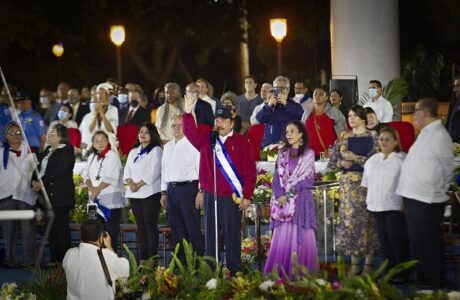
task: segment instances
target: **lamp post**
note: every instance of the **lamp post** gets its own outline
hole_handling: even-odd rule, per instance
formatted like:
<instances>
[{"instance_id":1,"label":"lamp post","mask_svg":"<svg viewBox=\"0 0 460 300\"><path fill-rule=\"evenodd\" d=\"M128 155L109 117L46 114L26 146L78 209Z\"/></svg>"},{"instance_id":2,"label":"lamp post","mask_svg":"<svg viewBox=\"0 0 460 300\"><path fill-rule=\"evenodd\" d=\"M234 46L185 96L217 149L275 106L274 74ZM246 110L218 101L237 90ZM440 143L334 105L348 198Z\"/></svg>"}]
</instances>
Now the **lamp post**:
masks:
<instances>
[{"instance_id":1,"label":"lamp post","mask_svg":"<svg viewBox=\"0 0 460 300\"><path fill-rule=\"evenodd\" d=\"M64 53L64 43L62 42L58 42L52 46L52 52L56 58L57 60L57 70L58 80L60 80L61 72L61 61L60 59Z\"/></svg>"},{"instance_id":2,"label":"lamp post","mask_svg":"<svg viewBox=\"0 0 460 300\"><path fill-rule=\"evenodd\" d=\"M121 73L122 67L121 47L125 39L126 35L125 34L125 27L122 25L112 25L110 29L110 38L112 42L116 47L116 51L117 73L117 77L120 84L122 83L122 71Z\"/></svg>"},{"instance_id":3,"label":"lamp post","mask_svg":"<svg viewBox=\"0 0 460 300\"><path fill-rule=\"evenodd\" d=\"M270 27L271 35L273 36L277 43L277 57L278 71L278 75L282 75L282 51L281 47L283 39L284 39L287 34L287 20L284 18L272 18L274 19L270 19Z\"/></svg>"}]
</instances>

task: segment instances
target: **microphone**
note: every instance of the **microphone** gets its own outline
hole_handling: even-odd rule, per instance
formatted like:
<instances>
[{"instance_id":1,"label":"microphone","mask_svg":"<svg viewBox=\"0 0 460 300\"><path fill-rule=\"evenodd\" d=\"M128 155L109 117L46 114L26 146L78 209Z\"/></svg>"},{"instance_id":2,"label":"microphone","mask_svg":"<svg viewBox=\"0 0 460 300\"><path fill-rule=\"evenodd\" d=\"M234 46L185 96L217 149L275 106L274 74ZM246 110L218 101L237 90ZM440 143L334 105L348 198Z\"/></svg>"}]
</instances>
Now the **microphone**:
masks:
<instances>
[{"instance_id":1,"label":"microphone","mask_svg":"<svg viewBox=\"0 0 460 300\"><path fill-rule=\"evenodd\" d=\"M219 135L218 131L214 130L211 133L211 144L213 148L214 148L214 147L216 144L217 139Z\"/></svg>"}]
</instances>

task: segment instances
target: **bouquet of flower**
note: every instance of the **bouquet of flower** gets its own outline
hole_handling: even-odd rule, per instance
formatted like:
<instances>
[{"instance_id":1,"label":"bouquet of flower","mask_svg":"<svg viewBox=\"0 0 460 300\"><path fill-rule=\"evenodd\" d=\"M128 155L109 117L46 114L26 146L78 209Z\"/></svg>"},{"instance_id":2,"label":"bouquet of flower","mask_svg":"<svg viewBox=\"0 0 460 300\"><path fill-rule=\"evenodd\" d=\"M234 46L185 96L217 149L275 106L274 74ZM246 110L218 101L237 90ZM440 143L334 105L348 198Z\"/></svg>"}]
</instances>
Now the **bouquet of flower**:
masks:
<instances>
[{"instance_id":1,"label":"bouquet of flower","mask_svg":"<svg viewBox=\"0 0 460 300\"><path fill-rule=\"evenodd\" d=\"M271 231L267 231L265 234L261 235L261 243L262 253L261 253L263 258L267 257L270 249L271 243L272 238Z\"/></svg>"},{"instance_id":2,"label":"bouquet of flower","mask_svg":"<svg viewBox=\"0 0 460 300\"><path fill-rule=\"evenodd\" d=\"M261 152L261 158L266 159L273 158L270 160L276 160L276 158L277 155L279 151L283 146L283 144L282 143L278 143L276 144L271 144L264 147ZM273 159L274 157L275 159Z\"/></svg>"},{"instance_id":3,"label":"bouquet of flower","mask_svg":"<svg viewBox=\"0 0 460 300\"><path fill-rule=\"evenodd\" d=\"M241 245L241 258L243 265L250 267L256 260L257 254L257 246L256 241L254 237L248 237L244 239L243 238Z\"/></svg>"},{"instance_id":4,"label":"bouquet of flower","mask_svg":"<svg viewBox=\"0 0 460 300\"><path fill-rule=\"evenodd\" d=\"M271 198L272 192L272 186L273 174L262 169L258 171L256 186L256 187L253 194L253 203L265 203L263 204L269 203Z\"/></svg>"},{"instance_id":5,"label":"bouquet of flower","mask_svg":"<svg viewBox=\"0 0 460 300\"><path fill-rule=\"evenodd\" d=\"M453 150L454 156L459 157L460 157L460 144L456 143L454 143L453 146Z\"/></svg>"}]
</instances>

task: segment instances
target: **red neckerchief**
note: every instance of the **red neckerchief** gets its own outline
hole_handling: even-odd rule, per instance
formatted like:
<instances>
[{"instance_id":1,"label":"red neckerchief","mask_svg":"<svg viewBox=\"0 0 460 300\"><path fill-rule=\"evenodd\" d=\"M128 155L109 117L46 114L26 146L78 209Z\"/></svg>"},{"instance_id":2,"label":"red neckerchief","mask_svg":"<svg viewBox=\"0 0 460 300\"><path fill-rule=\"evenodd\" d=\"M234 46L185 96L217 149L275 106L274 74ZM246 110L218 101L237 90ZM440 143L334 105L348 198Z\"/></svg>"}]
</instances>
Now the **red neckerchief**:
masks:
<instances>
[{"instance_id":1,"label":"red neckerchief","mask_svg":"<svg viewBox=\"0 0 460 300\"><path fill-rule=\"evenodd\" d=\"M10 149L10 153L11 152L15 153L17 157L20 157L21 155L21 150L17 151Z\"/></svg>"},{"instance_id":2,"label":"red neckerchief","mask_svg":"<svg viewBox=\"0 0 460 300\"><path fill-rule=\"evenodd\" d=\"M99 160L105 158L105 156L107 153L107 152L111 150L111 146L109 143L108 145L104 150L99 153L97 153L97 160Z\"/></svg>"}]
</instances>

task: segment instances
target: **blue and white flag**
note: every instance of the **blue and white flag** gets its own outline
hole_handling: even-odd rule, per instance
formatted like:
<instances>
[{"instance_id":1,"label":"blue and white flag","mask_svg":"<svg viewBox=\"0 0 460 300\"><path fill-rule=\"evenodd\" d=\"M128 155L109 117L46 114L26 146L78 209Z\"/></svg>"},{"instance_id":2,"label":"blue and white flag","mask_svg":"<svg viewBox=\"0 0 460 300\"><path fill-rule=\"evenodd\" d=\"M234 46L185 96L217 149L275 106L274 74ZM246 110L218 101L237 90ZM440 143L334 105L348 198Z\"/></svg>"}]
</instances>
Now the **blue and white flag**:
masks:
<instances>
[{"instance_id":1,"label":"blue and white flag","mask_svg":"<svg viewBox=\"0 0 460 300\"><path fill-rule=\"evenodd\" d=\"M97 205L97 211L98 215L99 215L106 221L110 218L111 214L111 209L101 204L99 198L96 198L92 201Z\"/></svg>"},{"instance_id":2,"label":"blue and white flag","mask_svg":"<svg viewBox=\"0 0 460 300\"><path fill-rule=\"evenodd\" d=\"M235 193L236 197L242 199L243 195L242 191L244 190L242 186L243 182L223 143L221 142L219 137L217 137L217 141L215 146L216 156L216 163L227 182Z\"/></svg>"}]
</instances>

